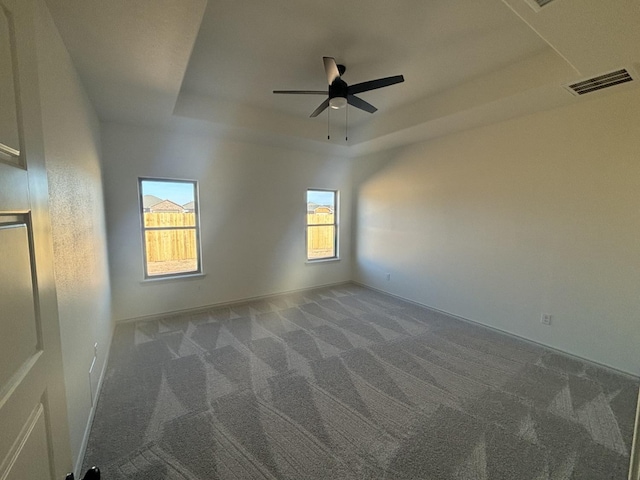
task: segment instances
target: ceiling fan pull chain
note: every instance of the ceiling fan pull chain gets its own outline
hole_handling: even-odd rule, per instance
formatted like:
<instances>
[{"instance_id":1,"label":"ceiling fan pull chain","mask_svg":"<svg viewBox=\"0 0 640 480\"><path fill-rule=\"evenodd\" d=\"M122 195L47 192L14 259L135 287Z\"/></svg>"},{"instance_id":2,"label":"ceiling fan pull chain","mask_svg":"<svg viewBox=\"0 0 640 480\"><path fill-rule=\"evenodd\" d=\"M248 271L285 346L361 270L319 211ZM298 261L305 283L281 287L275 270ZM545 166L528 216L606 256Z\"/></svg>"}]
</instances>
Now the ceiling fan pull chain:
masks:
<instances>
[{"instance_id":1,"label":"ceiling fan pull chain","mask_svg":"<svg viewBox=\"0 0 640 480\"><path fill-rule=\"evenodd\" d=\"M349 108L348 103L345 110L346 119L345 126L345 140L347 143L348 139L348 112Z\"/></svg>"},{"instance_id":2,"label":"ceiling fan pull chain","mask_svg":"<svg viewBox=\"0 0 640 480\"><path fill-rule=\"evenodd\" d=\"M328 140L330 140L330 113L331 109L328 109L327 126L327 131L328 135L327 136Z\"/></svg>"}]
</instances>

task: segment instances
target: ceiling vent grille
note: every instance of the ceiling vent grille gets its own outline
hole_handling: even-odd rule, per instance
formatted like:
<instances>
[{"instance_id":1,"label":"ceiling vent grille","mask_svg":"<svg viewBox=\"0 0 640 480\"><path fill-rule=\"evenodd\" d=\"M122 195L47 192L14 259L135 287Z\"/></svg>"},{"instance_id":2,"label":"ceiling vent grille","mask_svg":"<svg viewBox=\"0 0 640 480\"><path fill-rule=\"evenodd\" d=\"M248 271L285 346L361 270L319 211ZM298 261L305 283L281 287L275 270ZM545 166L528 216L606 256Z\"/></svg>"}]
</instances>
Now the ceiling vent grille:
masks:
<instances>
[{"instance_id":1,"label":"ceiling vent grille","mask_svg":"<svg viewBox=\"0 0 640 480\"><path fill-rule=\"evenodd\" d=\"M601 75L565 86L573 95L582 95L621 84L633 81L634 79L629 70L625 69L621 69Z\"/></svg>"}]
</instances>

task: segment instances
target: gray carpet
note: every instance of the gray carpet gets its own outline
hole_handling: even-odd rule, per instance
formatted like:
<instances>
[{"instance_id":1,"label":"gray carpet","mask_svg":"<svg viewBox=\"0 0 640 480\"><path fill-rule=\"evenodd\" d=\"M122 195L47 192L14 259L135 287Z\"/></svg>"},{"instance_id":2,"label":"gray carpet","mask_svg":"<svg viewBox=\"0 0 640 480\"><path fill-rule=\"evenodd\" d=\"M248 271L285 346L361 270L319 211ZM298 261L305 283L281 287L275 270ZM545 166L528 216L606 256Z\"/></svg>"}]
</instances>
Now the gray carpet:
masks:
<instances>
[{"instance_id":1,"label":"gray carpet","mask_svg":"<svg viewBox=\"0 0 640 480\"><path fill-rule=\"evenodd\" d=\"M352 284L215 309L201 314L119 325L116 330L105 379L87 449L85 467L99 465L105 479L286 479L579 480L626 479L638 381L599 367Z\"/></svg>"}]
</instances>

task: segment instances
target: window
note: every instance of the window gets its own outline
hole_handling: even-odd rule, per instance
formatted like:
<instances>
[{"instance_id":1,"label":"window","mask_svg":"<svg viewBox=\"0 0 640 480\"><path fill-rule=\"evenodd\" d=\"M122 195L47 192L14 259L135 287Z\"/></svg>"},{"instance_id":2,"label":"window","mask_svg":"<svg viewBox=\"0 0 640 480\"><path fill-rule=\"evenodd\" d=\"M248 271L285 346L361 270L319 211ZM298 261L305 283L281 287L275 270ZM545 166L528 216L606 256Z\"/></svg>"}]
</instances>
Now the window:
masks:
<instances>
[{"instance_id":1,"label":"window","mask_svg":"<svg viewBox=\"0 0 640 480\"><path fill-rule=\"evenodd\" d=\"M199 215L197 182L188 180L175 180L139 178L140 205L145 278L159 278L201 273Z\"/></svg>"},{"instance_id":2,"label":"window","mask_svg":"<svg viewBox=\"0 0 640 480\"><path fill-rule=\"evenodd\" d=\"M307 260L311 261L336 258L338 257L337 245L338 233L338 227L337 218L338 216L337 191L323 190L307 190L306 234L307 248Z\"/></svg>"}]
</instances>

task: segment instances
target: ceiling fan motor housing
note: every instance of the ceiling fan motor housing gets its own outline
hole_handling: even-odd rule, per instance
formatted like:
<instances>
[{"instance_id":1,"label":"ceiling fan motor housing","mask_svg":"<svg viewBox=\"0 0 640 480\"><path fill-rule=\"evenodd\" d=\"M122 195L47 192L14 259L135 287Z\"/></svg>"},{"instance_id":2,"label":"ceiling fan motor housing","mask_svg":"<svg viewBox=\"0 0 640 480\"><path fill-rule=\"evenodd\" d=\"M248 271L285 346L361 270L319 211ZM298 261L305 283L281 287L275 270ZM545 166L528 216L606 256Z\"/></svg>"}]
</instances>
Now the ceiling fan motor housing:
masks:
<instances>
[{"instance_id":1,"label":"ceiling fan motor housing","mask_svg":"<svg viewBox=\"0 0 640 480\"><path fill-rule=\"evenodd\" d=\"M340 77L337 77L329 87L329 98L341 97L346 98L348 94L348 87L347 83L343 81Z\"/></svg>"}]
</instances>

